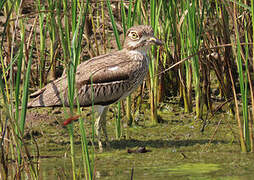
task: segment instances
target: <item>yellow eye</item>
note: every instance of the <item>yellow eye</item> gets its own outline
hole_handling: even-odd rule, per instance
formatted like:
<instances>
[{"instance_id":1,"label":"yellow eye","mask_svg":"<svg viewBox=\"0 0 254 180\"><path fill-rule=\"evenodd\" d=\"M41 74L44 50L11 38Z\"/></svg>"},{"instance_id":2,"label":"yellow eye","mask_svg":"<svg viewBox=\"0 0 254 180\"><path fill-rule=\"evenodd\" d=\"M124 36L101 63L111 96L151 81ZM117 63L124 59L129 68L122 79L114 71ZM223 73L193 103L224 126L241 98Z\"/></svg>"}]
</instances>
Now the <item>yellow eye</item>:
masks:
<instances>
[{"instance_id":1,"label":"yellow eye","mask_svg":"<svg viewBox=\"0 0 254 180\"><path fill-rule=\"evenodd\" d=\"M136 33L138 32L132 31L129 33L129 37L133 40L135 40L139 39L139 35Z\"/></svg>"}]
</instances>

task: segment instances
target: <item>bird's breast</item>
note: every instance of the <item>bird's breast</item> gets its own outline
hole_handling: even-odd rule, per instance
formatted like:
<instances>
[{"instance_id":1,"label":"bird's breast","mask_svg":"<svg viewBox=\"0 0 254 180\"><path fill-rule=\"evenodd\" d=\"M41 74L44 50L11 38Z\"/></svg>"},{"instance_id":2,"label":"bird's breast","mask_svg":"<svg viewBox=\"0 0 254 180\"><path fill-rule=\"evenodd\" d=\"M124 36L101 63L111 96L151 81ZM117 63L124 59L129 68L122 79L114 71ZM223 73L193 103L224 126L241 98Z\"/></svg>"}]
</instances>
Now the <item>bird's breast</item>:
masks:
<instances>
[{"instance_id":1,"label":"bird's breast","mask_svg":"<svg viewBox=\"0 0 254 180\"><path fill-rule=\"evenodd\" d=\"M130 74L129 75L129 79L128 84L130 84L129 89L124 94L121 99L126 97L136 89L143 81L148 71L149 61L148 57L144 54L140 52L135 51L130 53L131 56L132 54L132 63L130 63L129 70Z\"/></svg>"},{"instance_id":2,"label":"bird's breast","mask_svg":"<svg viewBox=\"0 0 254 180\"><path fill-rule=\"evenodd\" d=\"M143 81L144 76L147 73L149 64L149 59L146 54L146 53L138 51L130 51L130 55L133 63L132 62L132 67L130 67L133 71L132 76L133 74L134 78L142 79Z\"/></svg>"}]
</instances>

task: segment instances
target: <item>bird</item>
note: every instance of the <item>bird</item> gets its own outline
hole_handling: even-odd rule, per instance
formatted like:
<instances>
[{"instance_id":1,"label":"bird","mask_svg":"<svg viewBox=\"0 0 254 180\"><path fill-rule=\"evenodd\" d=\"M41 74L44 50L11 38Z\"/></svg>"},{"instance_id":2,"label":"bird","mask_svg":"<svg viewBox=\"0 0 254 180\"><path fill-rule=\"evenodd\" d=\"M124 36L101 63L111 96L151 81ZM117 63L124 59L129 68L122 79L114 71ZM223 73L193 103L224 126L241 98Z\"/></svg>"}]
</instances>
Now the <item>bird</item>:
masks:
<instances>
[{"instance_id":1,"label":"bird","mask_svg":"<svg viewBox=\"0 0 254 180\"><path fill-rule=\"evenodd\" d=\"M108 106L130 95L143 81L148 72L150 60L147 53L151 46L152 45L163 45L162 41L154 36L154 32L152 27L148 25L138 25L130 28L126 31L126 36L123 47L121 50L116 51L95 57L83 62L77 66L75 81L76 95L74 99L74 106L78 100L80 107L88 107L94 105L98 115L97 119L95 121L95 129L97 136L99 149L103 152L103 146L101 134L101 130L104 134L107 147L109 145L106 127L106 115L108 108ZM61 77L48 84L43 88L30 95L34 99L31 99L27 106L28 108L45 107L69 106L68 95L68 85L67 74L63 73Z\"/></svg>"}]
</instances>

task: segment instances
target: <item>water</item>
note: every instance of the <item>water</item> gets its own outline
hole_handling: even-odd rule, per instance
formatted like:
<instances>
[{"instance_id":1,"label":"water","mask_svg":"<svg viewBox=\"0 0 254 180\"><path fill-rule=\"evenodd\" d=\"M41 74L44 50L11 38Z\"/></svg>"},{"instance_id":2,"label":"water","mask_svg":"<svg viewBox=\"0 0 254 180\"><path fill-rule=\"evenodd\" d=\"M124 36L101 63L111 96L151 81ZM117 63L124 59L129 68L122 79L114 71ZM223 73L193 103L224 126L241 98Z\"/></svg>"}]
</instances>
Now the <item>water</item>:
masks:
<instances>
[{"instance_id":1,"label":"water","mask_svg":"<svg viewBox=\"0 0 254 180\"><path fill-rule=\"evenodd\" d=\"M177 114L160 114L164 121L164 123L154 126L150 126L148 121L139 121L140 126L135 126L131 128L124 128L121 140L115 140L115 124L111 114L111 120L107 122L107 128L109 132L110 142L111 148L102 153L96 152L94 161L95 173L96 179L124 180L131 179L131 173L133 169L133 179L140 180L144 179L149 180L172 179L193 179L197 180L210 179L229 179L242 180L253 179L254 175L254 154L250 153L245 154L240 152L240 147L238 139L238 129L236 121L227 115L221 114L215 117L208 125L203 133L199 132L202 126L201 122L188 115L179 113ZM63 118L58 117L57 121L54 113L54 118L49 118L29 128L39 132L37 137L35 137L40 150L39 173L40 179L72 179L72 168L70 154L69 138L67 129L62 127L59 123ZM80 138L78 126L78 122L75 122L75 145L77 178L84 179L85 177L82 161ZM128 154L127 149L135 150L139 147L144 147L151 152L143 153L136 153ZM88 118L85 124L88 138L91 139L91 123ZM29 146L31 155L37 155L32 141L28 140L27 142L32 144ZM218 121L223 118L222 123L217 127ZM90 152L93 148L89 145ZM218 129L215 134L216 128Z\"/></svg>"},{"instance_id":2,"label":"water","mask_svg":"<svg viewBox=\"0 0 254 180\"><path fill-rule=\"evenodd\" d=\"M96 179L102 179L121 180L130 179L132 168L133 170L133 179L146 179L150 180L169 179L194 179L198 180L211 179L228 179L243 180L251 179L254 175L254 165L253 160L254 158L252 154L226 153L202 153L203 154L189 152L183 157L181 153L175 152L175 153L165 150L161 152L157 149L152 149L152 151L144 154L128 154L127 152L116 150L112 152L102 153L96 155L95 166L96 170L95 173ZM71 178L71 162L69 158L50 158L41 160L41 170L40 172L43 179L48 179ZM81 162L79 161L76 169L82 170ZM84 177L84 173L83 175L80 177Z\"/></svg>"}]
</instances>

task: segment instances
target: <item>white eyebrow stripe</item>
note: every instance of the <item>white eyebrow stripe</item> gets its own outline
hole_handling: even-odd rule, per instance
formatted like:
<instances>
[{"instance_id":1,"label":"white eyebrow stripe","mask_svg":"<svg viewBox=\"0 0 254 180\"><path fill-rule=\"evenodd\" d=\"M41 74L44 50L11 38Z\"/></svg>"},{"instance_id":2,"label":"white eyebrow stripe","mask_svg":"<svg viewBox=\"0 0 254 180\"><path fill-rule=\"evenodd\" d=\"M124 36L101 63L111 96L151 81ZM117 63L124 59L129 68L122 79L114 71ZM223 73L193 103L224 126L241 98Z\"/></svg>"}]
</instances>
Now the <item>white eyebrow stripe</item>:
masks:
<instances>
[{"instance_id":1,"label":"white eyebrow stripe","mask_svg":"<svg viewBox=\"0 0 254 180\"><path fill-rule=\"evenodd\" d=\"M120 67L116 66L113 66L115 67L111 67L107 70L114 71L116 70Z\"/></svg>"}]
</instances>

